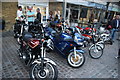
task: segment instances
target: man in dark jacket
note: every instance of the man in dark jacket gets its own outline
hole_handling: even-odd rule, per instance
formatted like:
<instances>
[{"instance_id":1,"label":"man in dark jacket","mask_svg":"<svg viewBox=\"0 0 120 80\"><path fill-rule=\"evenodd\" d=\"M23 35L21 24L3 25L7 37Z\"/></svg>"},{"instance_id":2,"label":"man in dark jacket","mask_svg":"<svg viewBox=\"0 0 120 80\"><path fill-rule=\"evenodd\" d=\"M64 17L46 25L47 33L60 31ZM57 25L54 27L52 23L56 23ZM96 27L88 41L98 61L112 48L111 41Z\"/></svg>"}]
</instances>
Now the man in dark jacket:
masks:
<instances>
[{"instance_id":1,"label":"man in dark jacket","mask_svg":"<svg viewBox=\"0 0 120 80\"><path fill-rule=\"evenodd\" d=\"M41 9L37 8L37 18L41 24L41 15L40 10Z\"/></svg>"},{"instance_id":2,"label":"man in dark jacket","mask_svg":"<svg viewBox=\"0 0 120 80\"><path fill-rule=\"evenodd\" d=\"M112 25L111 36L111 40L113 40L115 35L115 32L118 31L119 27L120 29L120 22L119 15L117 15L116 15L114 20L113 18L111 25Z\"/></svg>"}]
</instances>

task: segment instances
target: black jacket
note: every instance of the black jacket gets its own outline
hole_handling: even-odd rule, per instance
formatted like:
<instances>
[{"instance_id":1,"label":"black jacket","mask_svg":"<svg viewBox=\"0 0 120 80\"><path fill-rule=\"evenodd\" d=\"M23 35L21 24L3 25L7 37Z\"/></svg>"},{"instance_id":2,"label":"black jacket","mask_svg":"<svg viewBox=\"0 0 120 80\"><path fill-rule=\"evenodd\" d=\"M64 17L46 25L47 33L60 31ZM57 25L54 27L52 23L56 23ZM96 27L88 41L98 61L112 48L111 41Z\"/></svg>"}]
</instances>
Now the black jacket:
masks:
<instances>
[{"instance_id":1,"label":"black jacket","mask_svg":"<svg viewBox=\"0 0 120 80\"><path fill-rule=\"evenodd\" d=\"M115 19L114 20L113 19L111 23L112 27L113 28L117 28L117 20ZM119 23L118 27L120 27L120 19L119 21L118 19Z\"/></svg>"},{"instance_id":2,"label":"black jacket","mask_svg":"<svg viewBox=\"0 0 120 80\"><path fill-rule=\"evenodd\" d=\"M39 13L41 12L37 13L37 18L40 22L41 24L41 13Z\"/></svg>"}]
</instances>

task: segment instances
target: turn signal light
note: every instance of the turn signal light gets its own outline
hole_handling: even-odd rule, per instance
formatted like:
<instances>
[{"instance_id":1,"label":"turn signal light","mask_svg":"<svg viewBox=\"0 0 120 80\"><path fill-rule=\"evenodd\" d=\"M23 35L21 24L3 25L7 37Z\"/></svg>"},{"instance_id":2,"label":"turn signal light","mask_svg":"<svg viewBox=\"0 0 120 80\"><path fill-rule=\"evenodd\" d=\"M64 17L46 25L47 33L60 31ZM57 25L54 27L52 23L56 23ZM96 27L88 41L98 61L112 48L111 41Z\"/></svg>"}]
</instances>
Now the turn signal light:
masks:
<instances>
[{"instance_id":1,"label":"turn signal light","mask_svg":"<svg viewBox=\"0 0 120 80\"><path fill-rule=\"evenodd\" d=\"M44 39L40 40L43 42L44 42Z\"/></svg>"},{"instance_id":2,"label":"turn signal light","mask_svg":"<svg viewBox=\"0 0 120 80\"><path fill-rule=\"evenodd\" d=\"M73 46L73 44L70 44L70 46Z\"/></svg>"}]
</instances>

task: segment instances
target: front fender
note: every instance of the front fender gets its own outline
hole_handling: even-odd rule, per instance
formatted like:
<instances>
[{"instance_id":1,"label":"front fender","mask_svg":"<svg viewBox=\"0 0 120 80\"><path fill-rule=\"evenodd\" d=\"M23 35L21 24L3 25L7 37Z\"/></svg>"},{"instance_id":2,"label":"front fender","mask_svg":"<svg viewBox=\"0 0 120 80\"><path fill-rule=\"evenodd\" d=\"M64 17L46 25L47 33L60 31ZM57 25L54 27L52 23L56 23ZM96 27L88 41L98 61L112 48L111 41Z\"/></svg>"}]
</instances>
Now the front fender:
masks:
<instances>
[{"instance_id":1,"label":"front fender","mask_svg":"<svg viewBox=\"0 0 120 80\"><path fill-rule=\"evenodd\" d=\"M50 59L48 58L44 58L44 59L46 63L50 63L56 66L56 63ZM40 64L41 62L41 58L35 60L31 63L34 64Z\"/></svg>"},{"instance_id":2,"label":"front fender","mask_svg":"<svg viewBox=\"0 0 120 80\"><path fill-rule=\"evenodd\" d=\"M77 50L75 51L83 54L85 53L84 50L80 49L81 50ZM71 50L69 51L72 52L75 50L73 49Z\"/></svg>"},{"instance_id":3,"label":"front fender","mask_svg":"<svg viewBox=\"0 0 120 80\"><path fill-rule=\"evenodd\" d=\"M101 47L99 43L95 44L93 44L89 47L89 51L93 46L97 45L95 46L100 46Z\"/></svg>"}]
</instances>

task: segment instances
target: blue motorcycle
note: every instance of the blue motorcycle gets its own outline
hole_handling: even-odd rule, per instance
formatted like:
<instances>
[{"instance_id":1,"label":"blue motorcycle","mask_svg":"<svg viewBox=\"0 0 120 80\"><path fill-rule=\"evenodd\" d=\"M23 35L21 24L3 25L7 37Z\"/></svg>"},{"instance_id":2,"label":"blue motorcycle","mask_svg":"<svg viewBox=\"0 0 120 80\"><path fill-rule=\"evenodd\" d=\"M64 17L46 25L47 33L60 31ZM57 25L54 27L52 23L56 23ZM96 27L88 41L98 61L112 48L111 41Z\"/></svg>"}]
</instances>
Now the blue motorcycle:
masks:
<instances>
[{"instance_id":1,"label":"blue motorcycle","mask_svg":"<svg viewBox=\"0 0 120 80\"><path fill-rule=\"evenodd\" d=\"M84 52L82 49L79 48L84 45L83 44L84 39L80 37L78 33L74 33L71 35L67 33L61 32L62 33L57 33L56 31L49 27L46 27L45 30L46 34L49 35L49 36L53 42L54 48L55 51L56 49L56 53L57 52L64 56L67 60L68 64L72 67L76 68L81 66L83 65L85 61Z\"/></svg>"}]
</instances>

